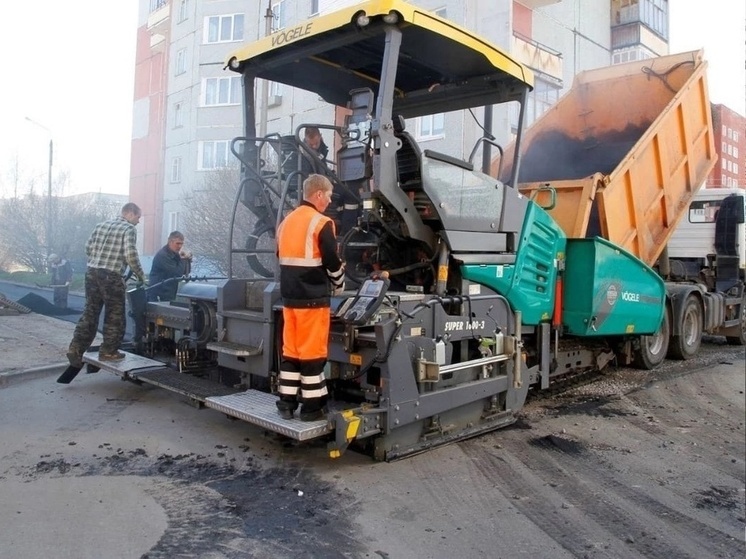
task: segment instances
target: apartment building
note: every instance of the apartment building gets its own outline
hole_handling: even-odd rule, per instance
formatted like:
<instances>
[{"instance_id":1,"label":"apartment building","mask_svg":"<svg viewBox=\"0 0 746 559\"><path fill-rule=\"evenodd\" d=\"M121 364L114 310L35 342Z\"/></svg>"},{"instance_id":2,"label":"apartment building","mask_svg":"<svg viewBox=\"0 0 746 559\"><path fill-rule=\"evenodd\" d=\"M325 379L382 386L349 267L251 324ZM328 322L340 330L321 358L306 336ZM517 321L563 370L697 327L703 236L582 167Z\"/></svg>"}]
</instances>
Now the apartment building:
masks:
<instances>
[{"instance_id":1,"label":"apartment building","mask_svg":"<svg viewBox=\"0 0 746 559\"><path fill-rule=\"evenodd\" d=\"M714 133L714 139L716 147L719 151L719 163L708 176L707 187L712 188L731 188L735 187L746 188L746 117L721 104L712 105L712 114Z\"/></svg>"},{"instance_id":2,"label":"apartment building","mask_svg":"<svg viewBox=\"0 0 746 559\"><path fill-rule=\"evenodd\" d=\"M210 171L236 163L230 151L231 139L241 134L240 79L222 68L226 55L244 43L320 14L357 3L351 0L140 0L133 126L130 198L143 208L143 254L153 254L163 243L169 231L182 227L183 200L192 191L199 189ZM535 71L535 87L527 107L529 122L546 111L572 83L573 76L583 70L668 54L668 0L411 0L415 4L438 14L489 39ZM335 111L310 94L270 82L267 86L265 115L256 132L290 134L301 122L335 122ZM433 150L467 156L479 136L484 115L461 111L422 117L407 123L407 129ZM502 145L508 144L517 124L518 110L500 107L493 112L492 132Z\"/></svg>"}]
</instances>

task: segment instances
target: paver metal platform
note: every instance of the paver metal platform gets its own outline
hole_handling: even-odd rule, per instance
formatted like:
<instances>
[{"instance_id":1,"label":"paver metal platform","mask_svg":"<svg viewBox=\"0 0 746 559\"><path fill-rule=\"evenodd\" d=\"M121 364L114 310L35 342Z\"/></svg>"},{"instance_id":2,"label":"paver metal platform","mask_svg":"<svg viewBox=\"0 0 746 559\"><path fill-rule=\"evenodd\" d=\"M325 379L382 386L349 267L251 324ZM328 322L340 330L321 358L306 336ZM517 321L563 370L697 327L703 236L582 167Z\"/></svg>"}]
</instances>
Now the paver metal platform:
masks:
<instances>
[{"instance_id":1,"label":"paver metal platform","mask_svg":"<svg viewBox=\"0 0 746 559\"><path fill-rule=\"evenodd\" d=\"M299 441L312 439L332 432L332 427L326 419L309 422L300 421L297 417L290 420L281 419L276 406L277 396L256 390L241 391L219 383L174 370L164 366L162 362L125 352L125 358L118 361L101 361L98 357L98 352L86 352L83 357L83 361L126 378L154 385L185 396L202 403L207 407L248 422Z\"/></svg>"},{"instance_id":2,"label":"paver metal platform","mask_svg":"<svg viewBox=\"0 0 746 559\"><path fill-rule=\"evenodd\" d=\"M125 358L117 361L103 361L99 359L98 351L89 351L84 354L82 358L83 362L91 364L101 369L121 375L128 375L133 378L137 371L141 371L164 368L164 366L162 362L151 359L131 353L122 351L125 355Z\"/></svg>"},{"instance_id":3,"label":"paver metal platform","mask_svg":"<svg viewBox=\"0 0 746 559\"><path fill-rule=\"evenodd\" d=\"M278 396L256 390L247 390L247 391L229 395L210 397L205 400L205 406L229 415L297 440L309 440L326 434L332 431L330 423L325 419L316 421L306 422L296 418L289 420L282 419L278 414L276 403Z\"/></svg>"}]
</instances>

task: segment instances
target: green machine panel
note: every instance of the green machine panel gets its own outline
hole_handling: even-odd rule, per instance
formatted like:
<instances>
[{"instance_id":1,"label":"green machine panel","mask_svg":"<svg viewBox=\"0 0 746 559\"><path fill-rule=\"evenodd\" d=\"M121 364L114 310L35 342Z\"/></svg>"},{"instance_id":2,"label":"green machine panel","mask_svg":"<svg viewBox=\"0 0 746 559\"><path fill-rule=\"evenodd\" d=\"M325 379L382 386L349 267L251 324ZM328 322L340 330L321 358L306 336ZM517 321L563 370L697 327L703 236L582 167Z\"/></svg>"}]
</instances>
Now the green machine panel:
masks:
<instances>
[{"instance_id":1,"label":"green machine panel","mask_svg":"<svg viewBox=\"0 0 746 559\"><path fill-rule=\"evenodd\" d=\"M521 233L519 249L516 254L515 264L506 265L462 265L462 276L467 279L487 286L504 296L509 301L511 308L522 312L522 323L529 325L536 325L542 322L551 320L554 307L557 275L557 262L564 254L566 238L563 232L547 212L534 203L529 203Z\"/></svg>"},{"instance_id":2,"label":"green machine panel","mask_svg":"<svg viewBox=\"0 0 746 559\"><path fill-rule=\"evenodd\" d=\"M653 334L660 327L665 307L665 288L663 280L651 268L631 254L604 239L598 237L591 239L567 239L566 264L563 297L562 321L568 333L580 336L602 336L632 334Z\"/></svg>"}]
</instances>

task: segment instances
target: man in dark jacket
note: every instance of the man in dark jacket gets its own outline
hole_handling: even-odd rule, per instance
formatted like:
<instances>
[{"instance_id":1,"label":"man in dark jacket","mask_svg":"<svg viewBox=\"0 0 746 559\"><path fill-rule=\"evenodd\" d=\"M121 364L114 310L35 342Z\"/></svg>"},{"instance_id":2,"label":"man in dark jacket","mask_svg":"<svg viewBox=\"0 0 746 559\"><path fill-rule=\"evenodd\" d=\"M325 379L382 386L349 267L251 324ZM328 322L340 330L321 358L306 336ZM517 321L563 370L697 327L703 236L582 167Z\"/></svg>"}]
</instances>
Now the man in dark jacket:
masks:
<instances>
[{"instance_id":1,"label":"man in dark jacket","mask_svg":"<svg viewBox=\"0 0 746 559\"><path fill-rule=\"evenodd\" d=\"M50 266L51 276L51 283L50 285L53 289L53 293L54 305L59 308L67 308L69 288L73 275L72 267L69 261L55 254L50 254L48 261Z\"/></svg>"},{"instance_id":2,"label":"man in dark jacket","mask_svg":"<svg viewBox=\"0 0 746 559\"><path fill-rule=\"evenodd\" d=\"M183 233L174 230L169 235L166 245L160 249L154 258L149 277L149 283L152 287L148 291L148 301L171 301L176 298L179 282L175 280L158 286L157 284L173 278L180 278L190 273L192 254L182 249L185 241Z\"/></svg>"},{"instance_id":3,"label":"man in dark jacket","mask_svg":"<svg viewBox=\"0 0 746 559\"><path fill-rule=\"evenodd\" d=\"M335 221L337 233L343 235L356 223L359 207L358 199L348 187L336 182L333 186L332 201L325 213ZM310 126L305 128L304 143L313 150L312 159L302 158L302 175L305 177L313 173L321 174L328 177L333 176L327 165L329 148L325 143L318 127Z\"/></svg>"}]
</instances>

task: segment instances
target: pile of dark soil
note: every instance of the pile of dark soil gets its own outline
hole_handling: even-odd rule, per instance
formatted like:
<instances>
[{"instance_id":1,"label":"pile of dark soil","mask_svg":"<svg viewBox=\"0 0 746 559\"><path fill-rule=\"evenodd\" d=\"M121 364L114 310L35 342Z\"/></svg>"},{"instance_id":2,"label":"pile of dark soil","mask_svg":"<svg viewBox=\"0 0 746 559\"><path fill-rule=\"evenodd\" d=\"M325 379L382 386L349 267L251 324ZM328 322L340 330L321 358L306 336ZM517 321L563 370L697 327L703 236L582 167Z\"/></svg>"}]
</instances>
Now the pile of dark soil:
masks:
<instances>
[{"instance_id":1,"label":"pile of dark soil","mask_svg":"<svg viewBox=\"0 0 746 559\"><path fill-rule=\"evenodd\" d=\"M57 316L77 314L81 314L81 311L68 308L61 308L57 307L47 299L39 295L32 293L28 293L16 302L30 309L34 312L48 316Z\"/></svg>"}]
</instances>

